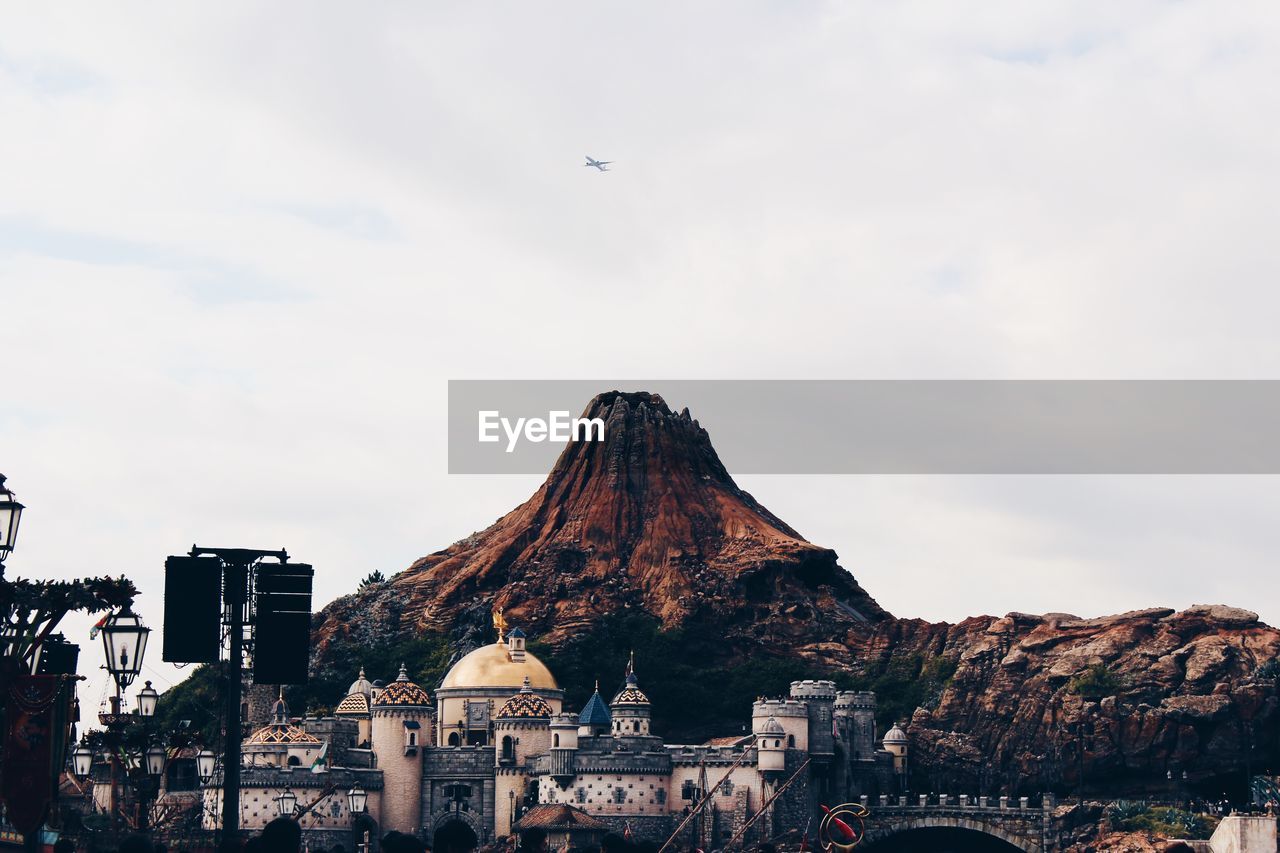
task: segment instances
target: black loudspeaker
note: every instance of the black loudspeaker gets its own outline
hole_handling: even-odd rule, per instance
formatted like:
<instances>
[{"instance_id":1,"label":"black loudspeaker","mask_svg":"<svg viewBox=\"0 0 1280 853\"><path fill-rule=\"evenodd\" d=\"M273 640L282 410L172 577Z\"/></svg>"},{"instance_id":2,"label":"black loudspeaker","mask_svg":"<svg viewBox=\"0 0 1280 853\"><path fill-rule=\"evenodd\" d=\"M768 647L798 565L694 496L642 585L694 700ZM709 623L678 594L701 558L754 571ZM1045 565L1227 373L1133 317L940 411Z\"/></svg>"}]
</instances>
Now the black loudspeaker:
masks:
<instances>
[{"instance_id":1,"label":"black loudspeaker","mask_svg":"<svg viewBox=\"0 0 1280 853\"><path fill-rule=\"evenodd\" d=\"M80 649L78 645L67 642L63 633L49 635L41 644L36 673L41 675L62 674L75 674L77 666Z\"/></svg>"},{"instance_id":2,"label":"black loudspeaker","mask_svg":"<svg viewBox=\"0 0 1280 853\"><path fill-rule=\"evenodd\" d=\"M169 556L165 565L164 624L162 659L174 663L209 663L218 661L221 647L221 590L222 562L216 557Z\"/></svg>"},{"instance_id":3,"label":"black loudspeaker","mask_svg":"<svg viewBox=\"0 0 1280 853\"><path fill-rule=\"evenodd\" d=\"M255 611L253 665L254 682L260 684L302 684L307 682L310 651L311 601L313 570L310 565L288 563L259 565L255 580Z\"/></svg>"}]
</instances>

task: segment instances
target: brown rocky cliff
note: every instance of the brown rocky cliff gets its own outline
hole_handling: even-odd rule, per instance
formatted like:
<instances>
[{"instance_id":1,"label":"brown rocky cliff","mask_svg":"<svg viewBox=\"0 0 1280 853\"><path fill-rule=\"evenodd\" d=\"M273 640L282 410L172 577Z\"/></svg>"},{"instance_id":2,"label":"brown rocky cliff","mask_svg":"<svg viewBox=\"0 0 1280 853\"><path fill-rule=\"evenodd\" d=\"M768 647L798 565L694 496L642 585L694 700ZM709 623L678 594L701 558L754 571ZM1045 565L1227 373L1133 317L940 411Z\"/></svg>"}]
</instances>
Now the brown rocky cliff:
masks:
<instances>
[{"instance_id":1,"label":"brown rocky cliff","mask_svg":"<svg viewBox=\"0 0 1280 853\"><path fill-rule=\"evenodd\" d=\"M915 651L956 660L955 672L934 703L915 711L910 727L919 785L967 787L973 791L1015 787L1030 791L1053 788L1075 792L1080 781L1079 745L1083 745L1085 790L1121 794L1216 797L1224 790L1241 789L1247 769L1259 772L1277 757L1278 714L1275 679L1259 675L1259 666L1280 656L1280 632L1259 622L1253 612L1216 605L1185 610L1151 609L1088 620L1060 614L970 618L956 626L899 621L878 627L859 647L867 662ZM1111 683L1100 690L1084 677L1100 669Z\"/></svg>"},{"instance_id":2,"label":"brown rocky cliff","mask_svg":"<svg viewBox=\"0 0 1280 853\"><path fill-rule=\"evenodd\" d=\"M1123 789L1159 791L1169 770L1207 788L1276 760L1279 723L1274 680L1255 677L1258 666L1280 655L1280 634L1248 612L1224 607L1141 611L1093 620L1058 614L973 617L954 625L892 618L838 564L835 552L810 543L735 484L715 453L707 433L686 411L674 414L656 394L612 392L595 397L583 415L606 419L605 441L569 444L536 494L488 528L419 560L389 581L330 604L317 619L316 656L333 664L347 647L374 646L416 632L448 635L460 649L490 640L489 612L500 605L512 623L555 645L586 632L605 616L628 611L652 614L669 627L697 621L724 631L726 654L742 660L756 650L795 658L801 675L840 670L867 684L897 661L943 661L955 671L909 720L918 784L992 790L1014 784L1029 793L1044 787L1073 790L1078 771L1075 748L1083 742L1085 779ZM1114 692L1089 699L1073 689L1073 680L1099 663L1118 680Z\"/></svg>"}]
</instances>

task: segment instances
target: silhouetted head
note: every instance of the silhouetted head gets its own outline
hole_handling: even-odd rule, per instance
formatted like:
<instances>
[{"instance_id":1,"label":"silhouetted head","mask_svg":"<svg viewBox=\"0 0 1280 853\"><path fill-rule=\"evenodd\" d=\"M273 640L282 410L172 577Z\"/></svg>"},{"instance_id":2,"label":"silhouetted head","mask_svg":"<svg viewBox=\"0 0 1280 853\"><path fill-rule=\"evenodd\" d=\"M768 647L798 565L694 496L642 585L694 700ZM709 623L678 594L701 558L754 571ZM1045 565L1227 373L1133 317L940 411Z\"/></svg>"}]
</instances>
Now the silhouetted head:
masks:
<instances>
[{"instance_id":1,"label":"silhouetted head","mask_svg":"<svg viewBox=\"0 0 1280 853\"><path fill-rule=\"evenodd\" d=\"M531 827L520 832L520 850L524 853L539 853L546 849L547 837L546 833L543 829L536 827Z\"/></svg>"},{"instance_id":2,"label":"silhouetted head","mask_svg":"<svg viewBox=\"0 0 1280 853\"><path fill-rule=\"evenodd\" d=\"M278 817L266 825L260 836L264 853L298 853L301 843L301 828L298 822L288 817Z\"/></svg>"}]
</instances>

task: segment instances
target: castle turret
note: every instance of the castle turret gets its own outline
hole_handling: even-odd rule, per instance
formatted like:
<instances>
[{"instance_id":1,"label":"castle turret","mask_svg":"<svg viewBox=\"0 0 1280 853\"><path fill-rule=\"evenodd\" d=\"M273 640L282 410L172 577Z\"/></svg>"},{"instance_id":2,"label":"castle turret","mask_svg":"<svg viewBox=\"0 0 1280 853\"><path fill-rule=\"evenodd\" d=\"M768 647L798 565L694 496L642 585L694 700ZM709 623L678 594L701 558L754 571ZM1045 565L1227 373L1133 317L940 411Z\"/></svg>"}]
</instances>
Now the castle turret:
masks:
<instances>
[{"instance_id":1,"label":"castle turret","mask_svg":"<svg viewBox=\"0 0 1280 853\"><path fill-rule=\"evenodd\" d=\"M636 736L648 736L650 732L651 706L647 697L638 687L638 683L633 662L628 664L628 670L624 687L614 698L610 704L612 723L612 730L615 737Z\"/></svg>"},{"instance_id":2,"label":"castle turret","mask_svg":"<svg viewBox=\"0 0 1280 853\"><path fill-rule=\"evenodd\" d=\"M834 755L833 713L836 696L835 682L826 680L806 680L791 682L790 693L793 699L808 703L808 749L812 756L817 760Z\"/></svg>"},{"instance_id":3,"label":"castle turret","mask_svg":"<svg viewBox=\"0 0 1280 853\"><path fill-rule=\"evenodd\" d=\"M902 727L902 723L897 723L887 731L883 741L884 749L893 756L893 764L895 773L900 777L905 777L908 767L909 739Z\"/></svg>"},{"instance_id":4,"label":"castle turret","mask_svg":"<svg viewBox=\"0 0 1280 853\"><path fill-rule=\"evenodd\" d=\"M599 692L599 685L598 680L595 685L595 690L578 717L578 733L580 737L589 737L612 732L612 716L610 711Z\"/></svg>"},{"instance_id":5,"label":"castle turret","mask_svg":"<svg viewBox=\"0 0 1280 853\"><path fill-rule=\"evenodd\" d=\"M872 691L843 691L838 694L835 704L834 712L840 737L845 741L845 747L850 760L872 760L877 749L875 728L876 696Z\"/></svg>"},{"instance_id":6,"label":"castle turret","mask_svg":"<svg viewBox=\"0 0 1280 853\"><path fill-rule=\"evenodd\" d=\"M758 756L757 761L759 770L767 775L781 773L785 768L787 744L787 734L784 728L772 715L765 720L757 723L755 734Z\"/></svg>"},{"instance_id":7,"label":"castle turret","mask_svg":"<svg viewBox=\"0 0 1280 853\"><path fill-rule=\"evenodd\" d=\"M430 742L432 703L428 692L409 679L406 668L402 665L397 679L378 692L372 703L372 747L383 776L380 823L382 830L418 834L421 828L422 749Z\"/></svg>"},{"instance_id":8,"label":"castle turret","mask_svg":"<svg viewBox=\"0 0 1280 853\"><path fill-rule=\"evenodd\" d=\"M530 679L526 677L520 692L509 698L498 711L494 718L495 756L495 831L500 835L510 834L514 820L512 809L515 803L523 798L529 779L529 772L526 765L530 757L548 754L551 745L550 720L554 712L547 700L533 692Z\"/></svg>"},{"instance_id":9,"label":"castle turret","mask_svg":"<svg viewBox=\"0 0 1280 853\"><path fill-rule=\"evenodd\" d=\"M552 777L562 789L566 789L575 777L575 763L578 744L579 728L579 715L568 713L552 715L550 722L550 729L552 740L550 753Z\"/></svg>"}]
</instances>

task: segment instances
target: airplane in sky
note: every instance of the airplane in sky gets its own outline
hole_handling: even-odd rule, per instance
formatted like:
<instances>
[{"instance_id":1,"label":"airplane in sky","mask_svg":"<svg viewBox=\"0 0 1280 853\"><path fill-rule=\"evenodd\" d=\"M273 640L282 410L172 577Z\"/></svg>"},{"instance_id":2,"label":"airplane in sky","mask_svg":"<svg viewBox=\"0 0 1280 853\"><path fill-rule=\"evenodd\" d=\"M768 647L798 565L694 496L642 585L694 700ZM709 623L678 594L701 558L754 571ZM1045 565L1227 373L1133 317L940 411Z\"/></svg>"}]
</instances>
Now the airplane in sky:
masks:
<instances>
[{"instance_id":1,"label":"airplane in sky","mask_svg":"<svg viewBox=\"0 0 1280 853\"><path fill-rule=\"evenodd\" d=\"M607 166L613 161L600 161L593 159L590 155L586 155L586 163L582 165L589 167L594 167L601 171L608 171Z\"/></svg>"}]
</instances>

